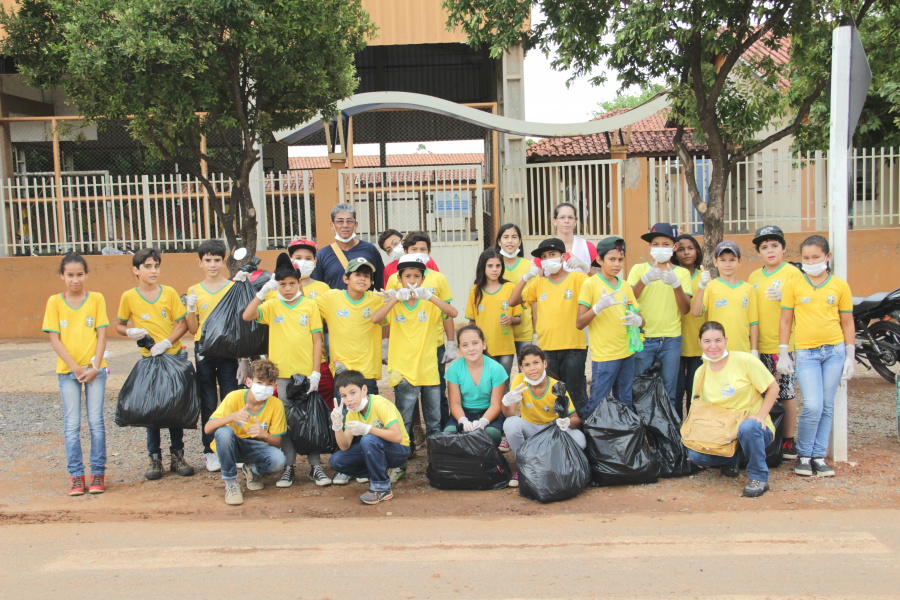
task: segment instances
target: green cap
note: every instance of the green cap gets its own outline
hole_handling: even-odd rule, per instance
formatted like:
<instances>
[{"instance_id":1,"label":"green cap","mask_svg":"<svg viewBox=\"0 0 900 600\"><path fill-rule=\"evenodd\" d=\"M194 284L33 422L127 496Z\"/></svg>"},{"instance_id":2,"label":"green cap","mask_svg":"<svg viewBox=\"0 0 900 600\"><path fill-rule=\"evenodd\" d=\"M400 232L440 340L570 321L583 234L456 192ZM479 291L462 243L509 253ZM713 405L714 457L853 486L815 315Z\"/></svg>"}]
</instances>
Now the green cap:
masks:
<instances>
[{"instance_id":1,"label":"green cap","mask_svg":"<svg viewBox=\"0 0 900 600\"><path fill-rule=\"evenodd\" d=\"M348 275L362 268L366 268L370 270L373 275L375 272L375 267L370 261L363 257L359 257L349 260L347 266L345 270L345 275Z\"/></svg>"},{"instance_id":2,"label":"green cap","mask_svg":"<svg viewBox=\"0 0 900 600\"><path fill-rule=\"evenodd\" d=\"M625 243L623 239L617 236L612 236L603 239L598 242L596 246L598 258L599 257L612 250L619 250L625 253Z\"/></svg>"}]
</instances>

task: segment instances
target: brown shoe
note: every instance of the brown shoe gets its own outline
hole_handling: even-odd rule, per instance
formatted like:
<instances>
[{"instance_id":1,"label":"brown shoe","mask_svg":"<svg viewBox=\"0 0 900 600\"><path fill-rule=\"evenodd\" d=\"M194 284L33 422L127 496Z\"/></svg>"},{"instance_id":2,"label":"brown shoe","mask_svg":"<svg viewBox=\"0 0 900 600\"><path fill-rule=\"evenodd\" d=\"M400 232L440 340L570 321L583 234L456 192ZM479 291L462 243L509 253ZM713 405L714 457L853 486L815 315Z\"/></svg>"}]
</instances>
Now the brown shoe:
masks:
<instances>
[{"instance_id":1,"label":"brown shoe","mask_svg":"<svg viewBox=\"0 0 900 600\"><path fill-rule=\"evenodd\" d=\"M190 476L194 474L194 468L184 461L184 449L181 450L173 451L171 455L170 467L171 471L176 473L180 476Z\"/></svg>"}]
</instances>

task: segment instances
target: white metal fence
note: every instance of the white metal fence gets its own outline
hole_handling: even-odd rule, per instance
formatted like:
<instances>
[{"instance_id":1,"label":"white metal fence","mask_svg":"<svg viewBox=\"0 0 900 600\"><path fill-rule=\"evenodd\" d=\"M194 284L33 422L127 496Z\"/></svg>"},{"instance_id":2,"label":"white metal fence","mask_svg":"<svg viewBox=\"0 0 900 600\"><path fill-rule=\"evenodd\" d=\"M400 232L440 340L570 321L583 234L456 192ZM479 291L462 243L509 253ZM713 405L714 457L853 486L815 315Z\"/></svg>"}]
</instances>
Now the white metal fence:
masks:
<instances>
[{"instance_id":1,"label":"white metal fence","mask_svg":"<svg viewBox=\"0 0 900 600\"><path fill-rule=\"evenodd\" d=\"M765 224L778 224L785 232L822 231L828 230L827 191L827 157L821 152L785 155L773 150L755 155L740 163L729 175L724 202L725 234L751 233ZM896 148L853 149L851 164L850 217L850 228L859 229L897 227L900 223L900 154ZM670 222L682 231L699 234L703 231L700 215L691 202L682 165L677 159L651 159L649 163L649 222ZM707 188L711 175L711 165L706 158L694 158L694 165L702 201L707 200Z\"/></svg>"}]
</instances>

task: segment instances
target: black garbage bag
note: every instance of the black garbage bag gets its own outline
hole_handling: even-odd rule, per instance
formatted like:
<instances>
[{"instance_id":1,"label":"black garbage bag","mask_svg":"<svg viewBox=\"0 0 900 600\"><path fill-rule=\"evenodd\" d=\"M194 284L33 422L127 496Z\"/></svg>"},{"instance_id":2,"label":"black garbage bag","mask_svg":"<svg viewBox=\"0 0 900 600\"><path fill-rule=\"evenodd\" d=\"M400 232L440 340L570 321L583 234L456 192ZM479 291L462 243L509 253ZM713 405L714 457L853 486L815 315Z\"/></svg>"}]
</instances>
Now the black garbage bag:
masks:
<instances>
[{"instance_id":1,"label":"black garbage bag","mask_svg":"<svg viewBox=\"0 0 900 600\"><path fill-rule=\"evenodd\" d=\"M466 433L440 433L427 439L429 462L426 472L429 482L435 488L453 490L491 490L505 488L513 475L507 462L488 434L481 429Z\"/></svg>"},{"instance_id":2,"label":"black garbage bag","mask_svg":"<svg viewBox=\"0 0 900 600\"><path fill-rule=\"evenodd\" d=\"M193 365L188 361L168 353L157 356L143 357L135 364L119 393L116 410L115 421L118 426L195 429L199 418L200 408L199 398L196 388L196 378ZM150 349L155 341L146 335L137 345Z\"/></svg>"},{"instance_id":3,"label":"black garbage bag","mask_svg":"<svg viewBox=\"0 0 900 600\"><path fill-rule=\"evenodd\" d=\"M636 414L644 428L653 453L659 464L660 469L659 476L664 478L684 476L690 474L690 464L688 460L688 450L682 443L680 431L681 421L672 405L664 385L661 373L662 369L660 362L655 364L643 374L634 378L633 385L633 402Z\"/></svg>"},{"instance_id":4,"label":"black garbage bag","mask_svg":"<svg viewBox=\"0 0 900 600\"><path fill-rule=\"evenodd\" d=\"M332 453L338 450L333 430L331 428L330 411L318 392L309 393L309 382L307 377L302 375L293 375L287 385L286 393L290 404L286 414L289 435L297 453L302 455L314 453Z\"/></svg>"},{"instance_id":5,"label":"black garbage bag","mask_svg":"<svg viewBox=\"0 0 900 600\"><path fill-rule=\"evenodd\" d=\"M596 486L655 483L659 476L659 464L650 449L645 438L644 429L636 414L610 395L601 400L597 408L582 426L587 440L587 451L592 477L592 484Z\"/></svg>"},{"instance_id":6,"label":"black garbage bag","mask_svg":"<svg viewBox=\"0 0 900 600\"><path fill-rule=\"evenodd\" d=\"M225 294L215 308L204 321L200 342L202 356L218 356L226 358L245 358L263 354L267 354L269 329L267 325L260 324L255 321L247 322L243 320L242 315L246 307L253 299L258 290L255 282L244 281L235 283Z\"/></svg>"},{"instance_id":7,"label":"black garbage bag","mask_svg":"<svg viewBox=\"0 0 900 600\"><path fill-rule=\"evenodd\" d=\"M767 445L766 450L766 463L769 468L775 468L781 465L783 461L781 450L784 439L784 423L785 411L781 403L776 401L769 413L775 428L775 433L772 442ZM745 468L748 463L746 456L742 454L740 461L741 468Z\"/></svg>"}]
</instances>

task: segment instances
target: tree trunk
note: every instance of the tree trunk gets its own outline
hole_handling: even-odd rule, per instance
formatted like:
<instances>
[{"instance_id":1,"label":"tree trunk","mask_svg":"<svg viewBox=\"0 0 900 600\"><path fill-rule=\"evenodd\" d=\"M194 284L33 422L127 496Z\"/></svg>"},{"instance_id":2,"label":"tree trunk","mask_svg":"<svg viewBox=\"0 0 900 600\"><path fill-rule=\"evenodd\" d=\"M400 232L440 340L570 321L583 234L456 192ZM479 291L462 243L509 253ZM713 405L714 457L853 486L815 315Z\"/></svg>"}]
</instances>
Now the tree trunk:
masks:
<instances>
[{"instance_id":1,"label":"tree trunk","mask_svg":"<svg viewBox=\"0 0 900 600\"><path fill-rule=\"evenodd\" d=\"M232 202L236 202L240 209L240 229L239 227L241 245L248 250L247 260L255 257L257 244L257 227L258 223L256 211L253 205L249 184L249 175L243 175L240 180L234 182L234 186L232 189Z\"/></svg>"},{"instance_id":2,"label":"tree trunk","mask_svg":"<svg viewBox=\"0 0 900 600\"><path fill-rule=\"evenodd\" d=\"M703 244L704 251L703 260L703 265L715 275L717 274L713 265L713 252L715 248L724 238L724 201L728 177L727 164L727 158L711 157L712 169L709 187L707 193L707 210L701 214L704 229Z\"/></svg>"}]
</instances>

